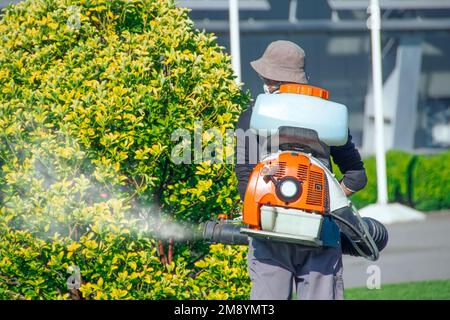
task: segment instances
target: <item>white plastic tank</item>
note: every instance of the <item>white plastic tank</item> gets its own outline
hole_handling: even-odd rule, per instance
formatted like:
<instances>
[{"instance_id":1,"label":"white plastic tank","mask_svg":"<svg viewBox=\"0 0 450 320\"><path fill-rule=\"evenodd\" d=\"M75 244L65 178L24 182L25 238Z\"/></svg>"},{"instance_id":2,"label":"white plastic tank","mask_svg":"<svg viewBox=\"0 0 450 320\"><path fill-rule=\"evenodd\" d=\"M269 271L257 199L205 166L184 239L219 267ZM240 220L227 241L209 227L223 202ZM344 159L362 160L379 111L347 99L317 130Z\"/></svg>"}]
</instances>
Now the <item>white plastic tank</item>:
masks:
<instances>
[{"instance_id":1,"label":"white plastic tank","mask_svg":"<svg viewBox=\"0 0 450 320\"><path fill-rule=\"evenodd\" d=\"M315 130L318 134L320 140L330 146L338 146L343 145L347 142L348 136L348 114L347 107L341 104L317 97L308 95L292 93L283 93L279 94L259 94L254 105L249 127L253 130L268 130L271 134L275 134L280 126L288 126L305 128Z\"/></svg>"}]
</instances>

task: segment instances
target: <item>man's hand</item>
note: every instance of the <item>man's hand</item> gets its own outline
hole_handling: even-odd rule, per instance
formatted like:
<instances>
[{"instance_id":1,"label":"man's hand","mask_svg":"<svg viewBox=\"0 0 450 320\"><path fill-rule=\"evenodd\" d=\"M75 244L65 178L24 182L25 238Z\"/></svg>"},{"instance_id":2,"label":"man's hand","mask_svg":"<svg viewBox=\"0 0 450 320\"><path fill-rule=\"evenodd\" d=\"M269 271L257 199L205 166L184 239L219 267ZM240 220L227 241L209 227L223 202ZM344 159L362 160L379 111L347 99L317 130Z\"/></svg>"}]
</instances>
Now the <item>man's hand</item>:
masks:
<instances>
[{"instance_id":1,"label":"man's hand","mask_svg":"<svg viewBox=\"0 0 450 320\"><path fill-rule=\"evenodd\" d=\"M340 185L341 187L347 197L352 195L353 193L354 195L354 192L346 187L343 182L342 180L340 183Z\"/></svg>"}]
</instances>

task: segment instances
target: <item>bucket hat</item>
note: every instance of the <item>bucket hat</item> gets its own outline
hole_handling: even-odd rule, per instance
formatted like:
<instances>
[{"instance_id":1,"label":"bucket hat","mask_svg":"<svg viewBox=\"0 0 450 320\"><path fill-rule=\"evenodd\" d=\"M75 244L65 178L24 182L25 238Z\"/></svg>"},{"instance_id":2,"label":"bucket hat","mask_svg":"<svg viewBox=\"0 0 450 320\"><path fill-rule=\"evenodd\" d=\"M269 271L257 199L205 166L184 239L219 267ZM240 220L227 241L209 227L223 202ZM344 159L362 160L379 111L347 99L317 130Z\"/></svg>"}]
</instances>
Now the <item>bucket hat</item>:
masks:
<instances>
[{"instance_id":1,"label":"bucket hat","mask_svg":"<svg viewBox=\"0 0 450 320\"><path fill-rule=\"evenodd\" d=\"M305 53L303 49L291 41L279 40L269 44L261 58L250 63L254 70L261 76L267 79L278 81L306 84L308 83L304 69L305 59Z\"/></svg>"}]
</instances>

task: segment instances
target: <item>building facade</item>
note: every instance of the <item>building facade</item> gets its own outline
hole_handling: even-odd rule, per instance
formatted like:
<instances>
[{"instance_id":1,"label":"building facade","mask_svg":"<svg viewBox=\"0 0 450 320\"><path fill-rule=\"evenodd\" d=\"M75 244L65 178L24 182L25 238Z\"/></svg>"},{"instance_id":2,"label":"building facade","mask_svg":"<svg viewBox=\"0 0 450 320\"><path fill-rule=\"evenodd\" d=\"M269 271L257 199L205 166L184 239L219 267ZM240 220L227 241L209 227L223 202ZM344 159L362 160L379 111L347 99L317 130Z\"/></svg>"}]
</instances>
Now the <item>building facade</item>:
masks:
<instances>
[{"instance_id":1,"label":"building facade","mask_svg":"<svg viewBox=\"0 0 450 320\"><path fill-rule=\"evenodd\" d=\"M350 128L356 143L365 154L372 154L374 150L373 132L374 120L372 107L370 33L367 23L369 0L240 0L239 4L242 81L245 89L249 89L253 97L262 92L261 82L248 63L259 57L270 42L279 39L290 40L300 45L306 52L306 71L310 77L310 83L328 89L332 100L347 105L350 115ZM380 0L382 19L382 44L384 89L385 143L387 149L399 149L418 152L431 152L450 148L450 1L444 0ZM178 0L179 5L191 8L190 16L195 21L196 27L216 34L221 45L228 51L229 47L228 0Z\"/></svg>"}]
</instances>

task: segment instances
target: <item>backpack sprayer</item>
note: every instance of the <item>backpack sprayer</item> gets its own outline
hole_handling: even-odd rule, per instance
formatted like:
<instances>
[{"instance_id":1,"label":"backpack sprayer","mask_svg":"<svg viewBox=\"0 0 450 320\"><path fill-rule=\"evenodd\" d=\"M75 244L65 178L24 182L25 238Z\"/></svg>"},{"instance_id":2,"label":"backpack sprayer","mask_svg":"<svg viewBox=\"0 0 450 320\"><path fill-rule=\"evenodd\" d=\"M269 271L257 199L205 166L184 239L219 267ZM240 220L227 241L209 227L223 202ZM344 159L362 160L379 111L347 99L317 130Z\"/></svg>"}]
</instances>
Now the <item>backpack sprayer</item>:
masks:
<instances>
[{"instance_id":1,"label":"backpack sprayer","mask_svg":"<svg viewBox=\"0 0 450 320\"><path fill-rule=\"evenodd\" d=\"M256 100L249 127L257 133L261 130L267 130L278 139L279 150L263 158L254 168L250 176L245 195L242 220L229 220L207 221L203 227L203 238L215 243L234 244L248 244L248 236L272 241L293 243L314 248L341 245L343 254L365 257L370 260L377 260L382 249L386 246L388 238L387 231L383 224L372 218L361 218L357 210L345 194L326 161L329 157L329 146L344 145L348 138L348 118L347 109L344 105L328 101L328 91L313 86L293 84L280 86L280 94L260 94Z\"/></svg>"}]
</instances>

